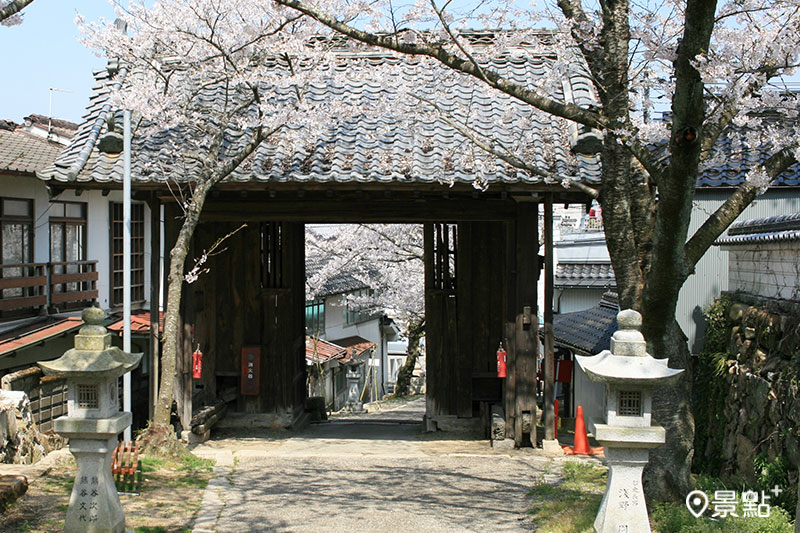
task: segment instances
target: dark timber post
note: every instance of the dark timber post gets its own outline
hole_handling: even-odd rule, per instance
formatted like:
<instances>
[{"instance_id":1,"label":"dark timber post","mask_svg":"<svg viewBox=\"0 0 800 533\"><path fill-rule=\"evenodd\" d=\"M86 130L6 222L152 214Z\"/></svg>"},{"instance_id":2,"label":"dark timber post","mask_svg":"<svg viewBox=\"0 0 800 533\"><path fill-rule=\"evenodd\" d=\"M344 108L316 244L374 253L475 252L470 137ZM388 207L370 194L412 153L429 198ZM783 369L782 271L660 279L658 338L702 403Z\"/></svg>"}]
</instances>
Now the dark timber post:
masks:
<instances>
[{"instance_id":1,"label":"dark timber post","mask_svg":"<svg viewBox=\"0 0 800 533\"><path fill-rule=\"evenodd\" d=\"M545 255L544 322L544 381L544 424L546 440L554 440L555 436L554 427L554 361L553 312L553 210L552 193L547 193L545 199L544 219Z\"/></svg>"},{"instance_id":2,"label":"dark timber post","mask_svg":"<svg viewBox=\"0 0 800 533\"><path fill-rule=\"evenodd\" d=\"M526 445L528 435L532 446L536 446L536 367L538 346L537 335L538 323L536 311L537 302L538 260L538 204L531 201L521 201L517 205L516 252L516 293L514 359L514 366L516 397L515 407L514 438L517 446Z\"/></svg>"},{"instance_id":3,"label":"dark timber post","mask_svg":"<svg viewBox=\"0 0 800 533\"><path fill-rule=\"evenodd\" d=\"M160 346L160 303L161 299L160 286L160 273L161 259L160 255L161 241L161 231L160 202L155 192L148 203L151 215L151 249L150 272L150 357L149 365L150 369L149 379L148 410L149 419L153 419L155 406L158 396Z\"/></svg>"}]
</instances>

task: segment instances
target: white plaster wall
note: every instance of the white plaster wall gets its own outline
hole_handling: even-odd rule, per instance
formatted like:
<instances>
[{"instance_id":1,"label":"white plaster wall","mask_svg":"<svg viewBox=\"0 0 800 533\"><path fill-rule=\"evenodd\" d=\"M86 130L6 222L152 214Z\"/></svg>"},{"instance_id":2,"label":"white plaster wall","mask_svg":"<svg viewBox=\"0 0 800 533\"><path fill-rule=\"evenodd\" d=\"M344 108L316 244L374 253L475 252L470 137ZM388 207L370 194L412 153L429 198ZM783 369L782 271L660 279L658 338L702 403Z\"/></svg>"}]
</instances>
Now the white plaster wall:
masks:
<instances>
[{"instance_id":1,"label":"white plaster wall","mask_svg":"<svg viewBox=\"0 0 800 533\"><path fill-rule=\"evenodd\" d=\"M797 258L800 254L800 242L781 242L765 244L732 246L723 248L729 252L729 290L734 291L738 290L767 297L792 300L800 298L800 262Z\"/></svg>"},{"instance_id":2,"label":"white plaster wall","mask_svg":"<svg viewBox=\"0 0 800 533\"><path fill-rule=\"evenodd\" d=\"M325 299L325 339L332 341L353 336L358 336L376 344L376 357L381 363L379 374L385 390L387 384L386 380L387 354L386 340L381 335L380 322L378 318L350 325L345 324L343 295L335 295Z\"/></svg>"},{"instance_id":3,"label":"white plaster wall","mask_svg":"<svg viewBox=\"0 0 800 533\"><path fill-rule=\"evenodd\" d=\"M601 299L606 289L602 288L570 288L556 291L554 296L556 311L561 314L585 310L595 307Z\"/></svg>"},{"instance_id":4,"label":"white plaster wall","mask_svg":"<svg viewBox=\"0 0 800 533\"><path fill-rule=\"evenodd\" d=\"M82 202L87 204L87 260L96 260L98 273L98 303L104 309L109 310L110 292L110 219L109 202L122 202L122 191L112 191L105 197L100 190L85 191L78 196L75 191L65 190L54 201ZM2 175L0 179L0 196L34 200L34 262L48 262L50 258L49 235L49 212L51 204L45 182L34 177ZM145 251L145 298L149 300L150 272L150 209L145 205L144 213ZM134 307L147 307L148 301L144 303Z\"/></svg>"},{"instance_id":5,"label":"white plaster wall","mask_svg":"<svg viewBox=\"0 0 800 533\"><path fill-rule=\"evenodd\" d=\"M594 419L601 420L605 415L605 388L603 384L594 382L590 380L583 371L581 367L576 363L574 367L574 403L572 416L576 416L577 406L582 406L587 430L591 432L591 421Z\"/></svg>"}]
</instances>

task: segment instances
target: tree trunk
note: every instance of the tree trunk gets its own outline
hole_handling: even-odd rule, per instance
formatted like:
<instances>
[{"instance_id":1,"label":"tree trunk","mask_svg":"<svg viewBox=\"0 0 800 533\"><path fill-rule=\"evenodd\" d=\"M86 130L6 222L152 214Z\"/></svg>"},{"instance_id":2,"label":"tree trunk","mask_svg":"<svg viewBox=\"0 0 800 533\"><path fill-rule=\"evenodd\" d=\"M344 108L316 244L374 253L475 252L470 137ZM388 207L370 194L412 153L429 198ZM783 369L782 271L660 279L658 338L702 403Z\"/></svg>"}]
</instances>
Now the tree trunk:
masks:
<instances>
[{"instance_id":1,"label":"tree trunk","mask_svg":"<svg viewBox=\"0 0 800 533\"><path fill-rule=\"evenodd\" d=\"M800 474L798 477L798 491L797 489L798 494L796 511L795 524L795 533L800 533Z\"/></svg>"},{"instance_id":2,"label":"tree trunk","mask_svg":"<svg viewBox=\"0 0 800 533\"><path fill-rule=\"evenodd\" d=\"M175 244L170 252L170 258L168 278L167 305L164 317L164 343L161 364L162 369L159 389L158 400L155 406L153 420L154 424L164 426L169 425L174 392L174 385L176 373L178 326L179 328L180 311L185 263L192 237L199 220L208 191L213 187L214 180L209 180L198 185L193 192L186 214Z\"/></svg>"},{"instance_id":3,"label":"tree trunk","mask_svg":"<svg viewBox=\"0 0 800 533\"><path fill-rule=\"evenodd\" d=\"M411 381L419 353L419 346L421 337L424 332L425 323L423 318L418 319L413 319L409 322L408 331L408 343L406 360L404 364L398 372L398 374L393 397L400 397L408 395Z\"/></svg>"},{"instance_id":4,"label":"tree trunk","mask_svg":"<svg viewBox=\"0 0 800 533\"><path fill-rule=\"evenodd\" d=\"M648 498L664 501L683 502L691 489L690 472L694 451L694 420L691 407L692 385L690 358L686 337L674 319L662 337L650 338L646 336L650 353L662 357L669 357L669 368L682 368L684 371L675 385L655 387L653 393L653 424L663 426L666 432L666 444L651 450L649 463L644 472L644 487Z\"/></svg>"}]
</instances>

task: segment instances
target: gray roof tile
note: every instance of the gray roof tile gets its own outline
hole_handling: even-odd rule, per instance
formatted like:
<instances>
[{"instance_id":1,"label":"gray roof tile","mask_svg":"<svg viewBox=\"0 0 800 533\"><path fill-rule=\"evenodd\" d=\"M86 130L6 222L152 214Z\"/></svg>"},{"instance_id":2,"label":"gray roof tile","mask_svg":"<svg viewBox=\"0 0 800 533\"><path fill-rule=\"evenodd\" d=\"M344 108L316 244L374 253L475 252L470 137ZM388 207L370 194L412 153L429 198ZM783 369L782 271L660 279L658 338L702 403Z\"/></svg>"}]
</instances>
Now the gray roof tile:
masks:
<instances>
[{"instance_id":1,"label":"gray roof tile","mask_svg":"<svg viewBox=\"0 0 800 533\"><path fill-rule=\"evenodd\" d=\"M228 178L228 182L402 183L406 182L429 183L447 181L473 183L476 178L475 170L461 166L459 155L467 142L457 131L439 119L424 117L414 132L395 120L384 117L354 117L309 140L310 153L285 154L280 145L267 141ZM420 68L420 59L387 55L369 50L347 54L351 58L378 65L391 63L400 67L398 76L419 81L422 90L444 107L455 109L468 106L477 112L472 125L480 134L512 145L524 131L534 133L529 148L537 163L546 165L561 175L578 175L585 183L598 183L600 175L599 157L593 156L573 157L568 146L553 146L550 140L562 130L562 120L539 112L504 95L488 97L474 90L471 83L451 73L441 78L435 68ZM122 158L117 155L100 154L94 146L105 127L105 119L111 110L108 97L113 85L122 83L123 74L111 78L105 70L95 73L96 82L83 123L72 142L53 165L38 175L47 180L107 183L122 181ZM186 131L166 130L148 136L133 135L133 179L137 183L164 182L168 174L186 176L184 169L179 172L174 158L167 149L170 144L179 144L187 138ZM504 57L491 60L490 67L522 84L548 75L552 67L550 58L556 51L547 54L537 53L527 57ZM347 94L351 101L377 98L387 88L353 75L341 86L317 85L310 88L304 97L321 104L335 95ZM591 101L591 83L575 68L563 83L573 101L584 103ZM485 177L489 183L531 183L541 181L503 163ZM496 105L495 97L505 101L514 109L511 117L504 115L502 107ZM218 94L210 87L201 95L211 106ZM241 132L232 132L228 139L230 146L243 141ZM565 98L564 88L554 87L552 97ZM551 166L542 158L546 154L555 154L555 163ZM290 94L276 96L288 100ZM351 68L344 61L340 68Z\"/></svg>"},{"instance_id":2,"label":"gray roof tile","mask_svg":"<svg viewBox=\"0 0 800 533\"><path fill-rule=\"evenodd\" d=\"M615 286L615 278L613 268L610 263L565 263L559 262L556 267L554 275L554 286L559 288L578 287L591 287L606 288Z\"/></svg>"},{"instance_id":3,"label":"gray roof tile","mask_svg":"<svg viewBox=\"0 0 800 533\"><path fill-rule=\"evenodd\" d=\"M616 317L619 309L616 293L606 292L596 306L587 310L570 313L553 315L554 338L557 345L566 346L587 355L595 355L609 348L611 336L618 328Z\"/></svg>"},{"instance_id":4,"label":"gray roof tile","mask_svg":"<svg viewBox=\"0 0 800 533\"><path fill-rule=\"evenodd\" d=\"M715 242L716 245L740 245L775 242L796 241L800 240L800 212L790 214L779 215L763 218L747 220L735 223L728 230L726 236L722 237Z\"/></svg>"},{"instance_id":5,"label":"gray roof tile","mask_svg":"<svg viewBox=\"0 0 800 533\"><path fill-rule=\"evenodd\" d=\"M37 171L50 166L63 149L63 145L49 141L33 134L18 129L14 131L0 130L0 172L9 172L33 174Z\"/></svg>"}]
</instances>

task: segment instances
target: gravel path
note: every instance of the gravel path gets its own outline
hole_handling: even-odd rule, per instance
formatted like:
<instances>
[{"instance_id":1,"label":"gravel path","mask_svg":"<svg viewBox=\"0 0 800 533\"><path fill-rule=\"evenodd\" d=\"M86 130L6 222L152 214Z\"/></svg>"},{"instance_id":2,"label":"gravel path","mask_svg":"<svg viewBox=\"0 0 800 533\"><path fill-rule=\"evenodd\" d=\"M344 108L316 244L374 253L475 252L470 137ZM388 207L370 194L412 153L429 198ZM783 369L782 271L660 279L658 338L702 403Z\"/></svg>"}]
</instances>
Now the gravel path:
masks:
<instances>
[{"instance_id":1,"label":"gravel path","mask_svg":"<svg viewBox=\"0 0 800 533\"><path fill-rule=\"evenodd\" d=\"M195 449L194 454L217 459L217 476L206 491L204 509L196 521L194 532L292 531L297 532L378 532L531 531L533 527L526 514L527 506L526 495L536 477L562 462L526 450L493 452L487 441L447 433L425 434L421 424L408 423L424 411L424 399L393 408L394 422L387 422L387 411L314 425L298 433L263 430L244 433L226 432Z\"/></svg>"}]
</instances>

